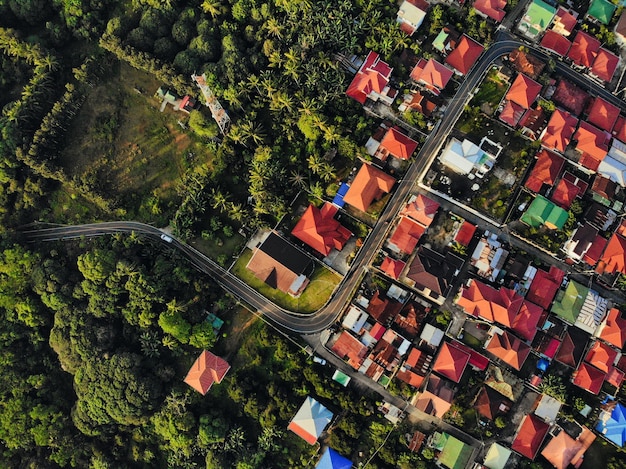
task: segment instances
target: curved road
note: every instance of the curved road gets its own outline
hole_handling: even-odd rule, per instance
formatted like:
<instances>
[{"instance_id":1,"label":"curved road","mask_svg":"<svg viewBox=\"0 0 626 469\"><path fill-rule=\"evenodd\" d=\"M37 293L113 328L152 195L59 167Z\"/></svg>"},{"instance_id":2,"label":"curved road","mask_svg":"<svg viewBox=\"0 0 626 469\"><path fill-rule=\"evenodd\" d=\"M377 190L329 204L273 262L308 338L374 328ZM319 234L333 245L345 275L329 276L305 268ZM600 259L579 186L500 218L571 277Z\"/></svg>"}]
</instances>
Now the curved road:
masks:
<instances>
[{"instance_id":1,"label":"curved road","mask_svg":"<svg viewBox=\"0 0 626 469\"><path fill-rule=\"evenodd\" d=\"M55 241L104 235L121 232L128 233L133 232L142 234L170 245L184 254L195 268L209 275L227 291L240 299L286 330L300 334L312 334L322 331L334 323L361 280L362 273L366 270L383 241L388 227L401 208L416 182L420 179L435 157L470 99L472 90L477 87L494 61L500 57L525 44L501 32L498 37L502 40L496 42L486 51L460 86L454 98L450 101L443 117L426 141L381 215L354 260L349 273L345 276L327 304L315 313L301 314L288 311L278 306L253 289L244 282L192 247L173 238L171 244L160 239L162 231L152 226L136 222L124 221L34 229L22 233L29 242ZM579 75L559 62L558 70L573 80ZM538 52L547 60L548 55ZM615 100L611 94L601 90L607 94ZM590 83L584 83L588 88Z\"/></svg>"}]
</instances>

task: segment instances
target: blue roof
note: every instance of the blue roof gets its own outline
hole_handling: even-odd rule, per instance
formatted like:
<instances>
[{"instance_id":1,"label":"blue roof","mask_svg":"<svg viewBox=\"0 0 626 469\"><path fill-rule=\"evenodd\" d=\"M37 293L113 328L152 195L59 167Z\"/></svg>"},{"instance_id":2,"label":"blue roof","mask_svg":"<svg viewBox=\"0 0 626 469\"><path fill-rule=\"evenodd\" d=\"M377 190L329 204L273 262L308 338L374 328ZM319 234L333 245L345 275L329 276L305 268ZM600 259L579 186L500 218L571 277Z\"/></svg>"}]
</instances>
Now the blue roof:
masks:
<instances>
[{"instance_id":1,"label":"blue roof","mask_svg":"<svg viewBox=\"0 0 626 469\"><path fill-rule=\"evenodd\" d=\"M546 371L550 363L547 359L543 358L542 358L538 361L537 366L537 368L542 371Z\"/></svg>"},{"instance_id":2,"label":"blue roof","mask_svg":"<svg viewBox=\"0 0 626 469\"><path fill-rule=\"evenodd\" d=\"M331 448L327 448L322 457L318 463L315 469L352 469L352 462L346 458L341 455Z\"/></svg>"},{"instance_id":3,"label":"blue roof","mask_svg":"<svg viewBox=\"0 0 626 469\"><path fill-rule=\"evenodd\" d=\"M626 442L626 408L621 403L617 403L610 416L610 417L601 418L595 429L602 434L606 438L620 447L623 447Z\"/></svg>"},{"instance_id":4,"label":"blue roof","mask_svg":"<svg viewBox=\"0 0 626 469\"><path fill-rule=\"evenodd\" d=\"M350 187L347 183L342 183L338 190L336 195L333 200L333 204L337 205L339 208L343 207L345 203L343 199L345 195L348 191Z\"/></svg>"}]
</instances>

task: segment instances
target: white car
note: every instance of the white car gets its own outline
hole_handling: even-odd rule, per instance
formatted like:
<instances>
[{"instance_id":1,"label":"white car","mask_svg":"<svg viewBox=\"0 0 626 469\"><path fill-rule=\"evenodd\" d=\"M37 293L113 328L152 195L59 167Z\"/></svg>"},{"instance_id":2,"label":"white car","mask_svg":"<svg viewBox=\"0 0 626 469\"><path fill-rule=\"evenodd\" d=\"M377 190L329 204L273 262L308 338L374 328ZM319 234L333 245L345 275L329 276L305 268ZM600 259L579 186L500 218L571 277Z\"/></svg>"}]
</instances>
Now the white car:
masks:
<instances>
[{"instance_id":1,"label":"white car","mask_svg":"<svg viewBox=\"0 0 626 469\"><path fill-rule=\"evenodd\" d=\"M171 243L173 242L173 238L165 234L161 234L160 237L163 241L167 241L165 242Z\"/></svg>"}]
</instances>

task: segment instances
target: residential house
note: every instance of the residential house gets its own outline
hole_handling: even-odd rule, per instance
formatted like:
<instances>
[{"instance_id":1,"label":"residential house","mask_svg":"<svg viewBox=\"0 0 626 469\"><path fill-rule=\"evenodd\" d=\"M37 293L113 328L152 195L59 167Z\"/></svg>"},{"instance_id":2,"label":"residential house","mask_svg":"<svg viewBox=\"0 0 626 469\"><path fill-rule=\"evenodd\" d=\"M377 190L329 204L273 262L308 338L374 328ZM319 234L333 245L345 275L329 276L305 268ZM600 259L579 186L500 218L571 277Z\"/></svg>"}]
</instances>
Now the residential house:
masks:
<instances>
[{"instance_id":1,"label":"residential house","mask_svg":"<svg viewBox=\"0 0 626 469\"><path fill-rule=\"evenodd\" d=\"M454 241L464 247L469 247L471 242L474 237L477 227L477 226L467 221L463 221L457 229L454 237Z\"/></svg>"},{"instance_id":2,"label":"residential house","mask_svg":"<svg viewBox=\"0 0 626 469\"><path fill-rule=\"evenodd\" d=\"M503 20L506 14L505 8L507 4L507 0L474 0L473 7L479 15L486 18L490 18L499 23Z\"/></svg>"},{"instance_id":3,"label":"residential house","mask_svg":"<svg viewBox=\"0 0 626 469\"><path fill-rule=\"evenodd\" d=\"M606 132L612 132L620 113L620 109L616 106L612 104L600 97L596 97L593 101L588 111L587 121Z\"/></svg>"},{"instance_id":4,"label":"residential house","mask_svg":"<svg viewBox=\"0 0 626 469\"><path fill-rule=\"evenodd\" d=\"M541 0L534 0L529 5L524 15L519 23L518 28L521 33L527 37L533 40L540 36L550 25L556 13L556 8L555 8Z\"/></svg>"},{"instance_id":5,"label":"residential house","mask_svg":"<svg viewBox=\"0 0 626 469\"><path fill-rule=\"evenodd\" d=\"M555 360L572 368L577 368L584 353L589 335L577 328L573 327L569 327L564 334L561 344L555 356Z\"/></svg>"},{"instance_id":6,"label":"residential house","mask_svg":"<svg viewBox=\"0 0 626 469\"><path fill-rule=\"evenodd\" d=\"M586 223L577 227L572 233L569 239L563 245L562 250L567 256L568 258L578 262L582 261L585 257L590 249L594 244L599 235L598 228L588 222L584 222ZM593 264L594 266L598 259Z\"/></svg>"},{"instance_id":7,"label":"residential house","mask_svg":"<svg viewBox=\"0 0 626 469\"><path fill-rule=\"evenodd\" d=\"M454 279L463 265L464 260L449 252L443 255L424 246L419 246L416 253L407 270L405 275L412 287L418 291L425 297L438 304L442 304L448 295Z\"/></svg>"},{"instance_id":8,"label":"residential house","mask_svg":"<svg viewBox=\"0 0 626 469\"><path fill-rule=\"evenodd\" d=\"M615 11L617 6L607 0L592 0L587 13L587 17L600 23L607 26L610 22Z\"/></svg>"},{"instance_id":9,"label":"residential house","mask_svg":"<svg viewBox=\"0 0 626 469\"><path fill-rule=\"evenodd\" d=\"M322 455L315 468L316 469L350 469L354 466L352 462L330 447L326 447Z\"/></svg>"},{"instance_id":10,"label":"residential house","mask_svg":"<svg viewBox=\"0 0 626 469\"><path fill-rule=\"evenodd\" d=\"M315 264L311 258L276 233L272 231L254 252L246 267L259 279L271 287L297 297L303 292L309 282L309 278L315 270Z\"/></svg>"},{"instance_id":11,"label":"residential house","mask_svg":"<svg viewBox=\"0 0 626 469\"><path fill-rule=\"evenodd\" d=\"M543 146L549 149L554 149L562 153L564 153L575 131L578 120L568 112L557 109L553 112L547 126L542 133L540 137Z\"/></svg>"},{"instance_id":12,"label":"residential house","mask_svg":"<svg viewBox=\"0 0 626 469\"><path fill-rule=\"evenodd\" d=\"M570 324L575 325L581 329L593 334L605 317L607 308L607 300L603 298L594 290L572 280L571 279L565 290L559 291L550 311Z\"/></svg>"},{"instance_id":13,"label":"residential house","mask_svg":"<svg viewBox=\"0 0 626 469\"><path fill-rule=\"evenodd\" d=\"M344 201L354 207L362 211L366 212L370 205L376 200L378 200L391 191L396 182L394 177L367 163L363 163L344 197Z\"/></svg>"},{"instance_id":14,"label":"residential house","mask_svg":"<svg viewBox=\"0 0 626 469\"><path fill-rule=\"evenodd\" d=\"M512 50L508 57L510 63L514 70L529 77L535 81L542 73L546 65L543 60L539 59L520 48Z\"/></svg>"},{"instance_id":15,"label":"residential house","mask_svg":"<svg viewBox=\"0 0 626 469\"><path fill-rule=\"evenodd\" d=\"M544 422L533 414L530 414L525 416L521 423L511 446L514 451L532 460L534 460L550 428L548 424Z\"/></svg>"},{"instance_id":16,"label":"residential house","mask_svg":"<svg viewBox=\"0 0 626 469\"><path fill-rule=\"evenodd\" d=\"M597 436L587 428L582 426L578 435L574 438L561 428L551 432L553 436L541 452L542 456L557 469L567 469L572 466L578 468L582 465L584 454L595 440Z\"/></svg>"},{"instance_id":17,"label":"residential house","mask_svg":"<svg viewBox=\"0 0 626 469\"><path fill-rule=\"evenodd\" d=\"M404 0L400 6L397 16L397 22L399 23L401 30L410 36L414 34L417 29L421 26L429 8L429 3L424 0Z\"/></svg>"},{"instance_id":18,"label":"residential house","mask_svg":"<svg viewBox=\"0 0 626 469\"><path fill-rule=\"evenodd\" d=\"M468 36L463 34L455 49L446 56L445 63L451 66L458 75L467 75L484 50L484 46L475 41Z\"/></svg>"},{"instance_id":19,"label":"residential house","mask_svg":"<svg viewBox=\"0 0 626 469\"><path fill-rule=\"evenodd\" d=\"M512 327L513 322L519 311L522 306L524 299L513 290L503 287L496 289L484 283L477 280L471 279L467 287L463 288L461 294L457 299L457 303L468 315L481 318L491 323L496 323L506 327Z\"/></svg>"},{"instance_id":20,"label":"residential house","mask_svg":"<svg viewBox=\"0 0 626 469\"><path fill-rule=\"evenodd\" d=\"M505 96L505 99L512 102L525 109L529 109L538 97L542 89L542 85L520 72Z\"/></svg>"},{"instance_id":21,"label":"residential house","mask_svg":"<svg viewBox=\"0 0 626 469\"><path fill-rule=\"evenodd\" d=\"M365 60L355 75L346 92L348 96L362 104L366 103L367 99L374 101L381 101L390 105L398 92L389 86L390 77L393 69L388 64L381 60L378 53L370 51Z\"/></svg>"},{"instance_id":22,"label":"residential house","mask_svg":"<svg viewBox=\"0 0 626 469\"><path fill-rule=\"evenodd\" d=\"M559 106L579 117L587 108L587 103L591 98L588 92L582 88L565 79L560 79L557 83L556 88L551 98L557 106Z\"/></svg>"},{"instance_id":23,"label":"residential house","mask_svg":"<svg viewBox=\"0 0 626 469\"><path fill-rule=\"evenodd\" d=\"M311 445L316 444L318 439L325 429L330 423L333 417L333 413L313 398L308 395L303 404L288 425L288 429L293 432Z\"/></svg>"},{"instance_id":24,"label":"residential house","mask_svg":"<svg viewBox=\"0 0 626 469\"><path fill-rule=\"evenodd\" d=\"M486 454L482 465L488 469L505 469L510 466L508 466L509 459L512 453L510 449L497 443L492 443L488 450Z\"/></svg>"},{"instance_id":25,"label":"residential house","mask_svg":"<svg viewBox=\"0 0 626 469\"><path fill-rule=\"evenodd\" d=\"M581 197L587 189L588 185L587 183L575 177L572 173L566 172L553 190L550 200L565 210L569 210L575 199Z\"/></svg>"},{"instance_id":26,"label":"residential house","mask_svg":"<svg viewBox=\"0 0 626 469\"><path fill-rule=\"evenodd\" d=\"M537 195L520 219L523 222L530 226L537 228L541 226L544 226L549 229L556 229L561 230L565 224L568 218L568 213L541 195Z\"/></svg>"},{"instance_id":27,"label":"residential house","mask_svg":"<svg viewBox=\"0 0 626 469\"><path fill-rule=\"evenodd\" d=\"M405 206L400 213L400 215L409 217L418 222L425 227L429 227L433 221L440 207L438 203L426 196L421 194L416 195L412 195Z\"/></svg>"},{"instance_id":28,"label":"residential house","mask_svg":"<svg viewBox=\"0 0 626 469\"><path fill-rule=\"evenodd\" d=\"M558 34L566 37L570 35L573 31L577 25L578 12L571 10L566 9L564 6L559 6L557 11L553 20L551 31L553 31Z\"/></svg>"},{"instance_id":29,"label":"residential house","mask_svg":"<svg viewBox=\"0 0 626 469\"><path fill-rule=\"evenodd\" d=\"M576 149L581 155L579 163L583 166L593 171L597 170L600 164L606 156L609 150L608 144L611 138L610 133L601 130L586 122L581 121L580 125L573 138L577 141Z\"/></svg>"},{"instance_id":30,"label":"residential house","mask_svg":"<svg viewBox=\"0 0 626 469\"><path fill-rule=\"evenodd\" d=\"M614 28L615 37L619 45L623 46L626 42L626 12L623 12L620 17Z\"/></svg>"},{"instance_id":31,"label":"residential house","mask_svg":"<svg viewBox=\"0 0 626 469\"><path fill-rule=\"evenodd\" d=\"M597 53L590 71L590 74L607 83L611 82L621 59L616 55L604 48L600 48Z\"/></svg>"},{"instance_id":32,"label":"residential house","mask_svg":"<svg viewBox=\"0 0 626 469\"><path fill-rule=\"evenodd\" d=\"M407 264L403 261L391 258L387 256L383 260L379 268L383 272L390 277L397 280L400 276L404 269Z\"/></svg>"},{"instance_id":33,"label":"residential house","mask_svg":"<svg viewBox=\"0 0 626 469\"><path fill-rule=\"evenodd\" d=\"M464 469L468 464L473 453L473 448L461 441L445 432L440 433L436 432L432 437L431 445L437 452L437 463L440 467L444 467L448 469Z\"/></svg>"},{"instance_id":34,"label":"residential house","mask_svg":"<svg viewBox=\"0 0 626 469\"><path fill-rule=\"evenodd\" d=\"M626 118L620 115L618 118L616 123L613 129L613 136L621 142L626 143Z\"/></svg>"},{"instance_id":35,"label":"residential house","mask_svg":"<svg viewBox=\"0 0 626 469\"><path fill-rule=\"evenodd\" d=\"M420 388L424 381L433 357L416 348L412 348L407 358L399 369L395 377L417 389Z\"/></svg>"},{"instance_id":36,"label":"residential house","mask_svg":"<svg viewBox=\"0 0 626 469\"><path fill-rule=\"evenodd\" d=\"M422 114L426 117L431 117L434 112L440 104L438 100L433 99L432 96L426 94L419 91L411 91L410 93L405 95L403 103L398 106L398 110L401 112L410 111L416 111Z\"/></svg>"},{"instance_id":37,"label":"residential house","mask_svg":"<svg viewBox=\"0 0 626 469\"><path fill-rule=\"evenodd\" d=\"M396 228L387 243L387 247L393 251L400 253L409 254L413 252L419 240L426 230L422 225L407 217L400 217L400 220Z\"/></svg>"},{"instance_id":38,"label":"residential house","mask_svg":"<svg viewBox=\"0 0 626 469\"><path fill-rule=\"evenodd\" d=\"M329 345L330 349L334 353L340 358L348 363L353 369L358 370L363 362L368 351L368 348L355 337L347 331L342 331L340 335L336 338L335 342Z\"/></svg>"},{"instance_id":39,"label":"residential house","mask_svg":"<svg viewBox=\"0 0 626 469\"><path fill-rule=\"evenodd\" d=\"M559 413L563 404L560 400L544 393L542 393L537 397L533 406L533 411L534 415L540 418L545 422L551 424L555 423Z\"/></svg>"},{"instance_id":40,"label":"residential house","mask_svg":"<svg viewBox=\"0 0 626 469\"><path fill-rule=\"evenodd\" d=\"M444 377L449 379L454 382L459 383L470 359L470 354L456 347L448 342L444 342L444 344L440 347L439 352L433 366L433 371Z\"/></svg>"},{"instance_id":41,"label":"residential house","mask_svg":"<svg viewBox=\"0 0 626 469\"><path fill-rule=\"evenodd\" d=\"M582 362L572 375L572 383L581 388L593 394L597 395L600 391L604 382L605 377L605 373L586 362Z\"/></svg>"},{"instance_id":42,"label":"residential house","mask_svg":"<svg viewBox=\"0 0 626 469\"><path fill-rule=\"evenodd\" d=\"M223 359L206 350L204 350L195 361L189 370L184 380L184 382L203 395L205 395L210 389L215 382L219 384L230 369L230 365Z\"/></svg>"},{"instance_id":43,"label":"residential house","mask_svg":"<svg viewBox=\"0 0 626 469\"><path fill-rule=\"evenodd\" d=\"M382 139L378 142L375 137L370 137L366 145L369 154L385 162L389 156L404 160L408 160L416 150L418 143L400 131L398 128L393 127L386 130Z\"/></svg>"},{"instance_id":44,"label":"residential house","mask_svg":"<svg viewBox=\"0 0 626 469\"><path fill-rule=\"evenodd\" d=\"M530 346L523 342L508 331L503 331L493 327L494 332L485 344L485 350L504 363L519 371L522 367L531 350Z\"/></svg>"},{"instance_id":45,"label":"residential house","mask_svg":"<svg viewBox=\"0 0 626 469\"><path fill-rule=\"evenodd\" d=\"M448 412L453 402L455 393L453 383L443 378L431 374L428 379L424 390L413 398L412 404L418 409L430 415L441 418Z\"/></svg>"},{"instance_id":46,"label":"residential house","mask_svg":"<svg viewBox=\"0 0 626 469\"><path fill-rule=\"evenodd\" d=\"M548 51L553 52L561 57L565 57L568 53L571 46L571 42L568 39L557 32L550 30L548 30L541 39L540 46Z\"/></svg>"},{"instance_id":47,"label":"residential house","mask_svg":"<svg viewBox=\"0 0 626 469\"><path fill-rule=\"evenodd\" d=\"M596 272L600 274L612 274L617 273L626 274L626 238L615 232L610 239L604 251L596 268Z\"/></svg>"},{"instance_id":48,"label":"residential house","mask_svg":"<svg viewBox=\"0 0 626 469\"><path fill-rule=\"evenodd\" d=\"M462 142L455 138L451 138L439 158L440 162L445 166L455 172L463 175L467 175L471 179L476 177L481 178L492 169L498 156L493 155L482 149L483 142L488 142L494 145L498 145L484 137L481 145L477 145L465 138Z\"/></svg>"},{"instance_id":49,"label":"residential house","mask_svg":"<svg viewBox=\"0 0 626 469\"><path fill-rule=\"evenodd\" d=\"M598 337L608 343L619 349L623 349L626 344L626 319L622 317L620 310L612 307L604 322L598 332Z\"/></svg>"},{"instance_id":50,"label":"residential house","mask_svg":"<svg viewBox=\"0 0 626 469\"><path fill-rule=\"evenodd\" d=\"M508 413L514 403L511 400L501 394L491 387L483 385L480 389L472 406L478 413L481 416L492 421L497 417Z\"/></svg>"},{"instance_id":51,"label":"residential house","mask_svg":"<svg viewBox=\"0 0 626 469\"><path fill-rule=\"evenodd\" d=\"M455 72L432 58L428 60L420 59L411 72L410 76L412 80L434 94L439 95L447 85Z\"/></svg>"},{"instance_id":52,"label":"residential house","mask_svg":"<svg viewBox=\"0 0 626 469\"><path fill-rule=\"evenodd\" d=\"M525 183L525 187L536 193L545 193L545 189L553 186L557 179L564 165L564 159L557 154L543 149L535 156L536 161L534 166Z\"/></svg>"},{"instance_id":53,"label":"residential house","mask_svg":"<svg viewBox=\"0 0 626 469\"><path fill-rule=\"evenodd\" d=\"M369 314L375 319L382 324L386 324L388 321L393 320L402 308L402 303L386 297L377 290L368 302L366 309Z\"/></svg>"},{"instance_id":54,"label":"residential house","mask_svg":"<svg viewBox=\"0 0 626 469\"><path fill-rule=\"evenodd\" d=\"M567 55L567 56L574 64L584 68L588 68L592 66L601 44L599 40L592 36L582 31L578 31L578 32Z\"/></svg>"},{"instance_id":55,"label":"residential house","mask_svg":"<svg viewBox=\"0 0 626 469\"><path fill-rule=\"evenodd\" d=\"M603 372L607 373L612 369L619 357L617 351L609 345L601 341L597 340L594 341L585 358L585 362L586 362Z\"/></svg>"},{"instance_id":56,"label":"residential house","mask_svg":"<svg viewBox=\"0 0 626 469\"><path fill-rule=\"evenodd\" d=\"M598 423L595 428L603 437L620 448L626 447L626 406L625 406L619 402L614 401L609 405L607 409L603 410L600 416Z\"/></svg>"},{"instance_id":57,"label":"residential house","mask_svg":"<svg viewBox=\"0 0 626 469\"><path fill-rule=\"evenodd\" d=\"M479 276L495 282L504 266L509 255L509 251L503 247L501 242L497 238L495 234L489 235L487 231L484 236L479 241L470 257L470 264L475 267Z\"/></svg>"},{"instance_id":58,"label":"residential house","mask_svg":"<svg viewBox=\"0 0 626 469\"><path fill-rule=\"evenodd\" d=\"M352 235L350 231L339 223L335 218L339 207L327 202L319 209L313 205L309 205L305 212L292 231L291 234L324 256L328 256L333 249L340 251Z\"/></svg>"},{"instance_id":59,"label":"residential house","mask_svg":"<svg viewBox=\"0 0 626 469\"><path fill-rule=\"evenodd\" d=\"M432 45L436 50L445 55L456 48L461 37L461 34L451 27L447 26L441 30L433 41Z\"/></svg>"}]
</instances>

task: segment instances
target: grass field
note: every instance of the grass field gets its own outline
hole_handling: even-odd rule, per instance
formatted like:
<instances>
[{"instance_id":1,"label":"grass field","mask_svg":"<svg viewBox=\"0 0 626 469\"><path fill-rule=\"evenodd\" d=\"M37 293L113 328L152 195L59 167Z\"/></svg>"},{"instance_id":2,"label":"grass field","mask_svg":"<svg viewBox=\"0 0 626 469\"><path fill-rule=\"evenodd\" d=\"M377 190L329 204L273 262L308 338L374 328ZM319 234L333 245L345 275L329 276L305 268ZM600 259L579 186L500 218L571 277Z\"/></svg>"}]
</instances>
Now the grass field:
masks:
<instances>
[{"instance_id":1,"label":"grass field","mask_svg":"<svg viewBox=\"0 0 626 469\"><path fill-rule=\"evenodd\" d=\"M313 312L323 306L330 297L331 294L340 281L340 277L323 266L318 266L313 275L310 283L299 298L294 298L289 295L271 287L255 277L246 267L252 255L252 251L246 248L233 267L231 272L278 305L292 311L307 313Z\"/></svg>"},{"instance_id":2,"label":"grass field","mask_svg":"<svg viewBox=\"0 0 626 469\"><path fill-rule=\"evenodd\" d=\"M496 70L491 70L483 82L470 104L472 106L480 106L484 103L488 103L491 108L495 109L508 89L508 84L500 79Z\"/></svg>"}]
</instances>

